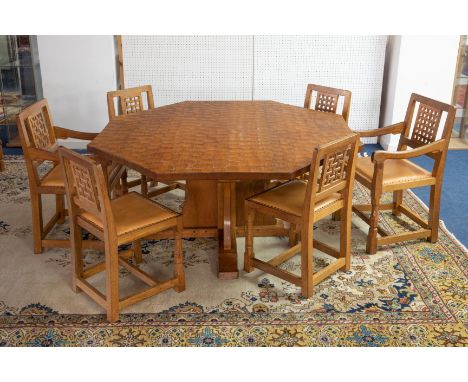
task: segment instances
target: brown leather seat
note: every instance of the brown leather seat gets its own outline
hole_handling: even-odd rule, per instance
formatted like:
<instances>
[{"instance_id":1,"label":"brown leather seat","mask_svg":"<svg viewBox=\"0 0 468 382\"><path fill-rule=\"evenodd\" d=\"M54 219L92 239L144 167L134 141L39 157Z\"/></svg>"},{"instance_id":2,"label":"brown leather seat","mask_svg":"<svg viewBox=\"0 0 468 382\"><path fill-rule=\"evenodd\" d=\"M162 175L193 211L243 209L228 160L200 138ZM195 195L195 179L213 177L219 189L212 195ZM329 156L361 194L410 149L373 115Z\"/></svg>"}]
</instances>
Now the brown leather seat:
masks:
<instances>
[{"instance_id":1,"label":"brown leather seat","mask_svg":"<svg viewBox=\"0 0 468 382\"><path fill-rule=\"evenodd\" d=\"M131 192L111 201L111 206L114 218L114 223L116 227L116 231L117 235L121 235L155 224L157 224L180 215L155 202L146 198L135 192ZM87 212L82 212L79 216L99 229L103 231L103 224L97 217Z\"/></svg>"},{"instance_id":2,"label":"brown leather seat","mask_svg":"<svg viewBox=\"0 0 468 382\"><path fill-rule=\"evenodd\" d=\"M298 216L302 216L304 209L304 203L307 187L307 183L300 180L290 182L286 183L249 198L248 200L273 208L287 212ZM314 211L318 211L332 204L341 198L340 194L336 193L320 201L315 204Z\"/></svg>"},{"instance_id":3,"label":"brown leather seat","mask_svg":"<svg viewBox=\"0 0 468 382\"><path fill-rule=\"evenodd\" d=\"M410 161L405 159L390 159L385 161L383 173L383 185L385 186L393 184L397 184L422 180L430 180L432 177L432 173L422 168ZM372 182L374 171L374 164L371 160L371 157L361 157L357 159L356 166L356 176L359 176L369 183Z\"/></svg>"},{"instance_id":4,"label":"brown leather seat","mask_svg":"<svg viewBox=\"0 0 468 382\"><path fill-rule=\"evenodd\" d=\"M62 165L57 165L44 176L41 181L40 186L43 187L63 187L65 192L65 188L62 170Z\"/></svg>"}]
</instances>

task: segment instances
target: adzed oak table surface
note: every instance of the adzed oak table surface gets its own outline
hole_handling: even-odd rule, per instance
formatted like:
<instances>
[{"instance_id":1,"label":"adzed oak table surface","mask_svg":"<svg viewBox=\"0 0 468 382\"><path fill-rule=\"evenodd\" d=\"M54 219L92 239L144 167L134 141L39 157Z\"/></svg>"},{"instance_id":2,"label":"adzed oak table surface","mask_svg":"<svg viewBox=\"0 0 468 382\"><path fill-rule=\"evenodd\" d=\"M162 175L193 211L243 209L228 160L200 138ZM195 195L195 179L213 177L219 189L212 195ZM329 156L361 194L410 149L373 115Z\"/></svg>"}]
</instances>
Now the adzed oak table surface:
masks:
<instances>
[{"instance_id":1,"label":"adzed oak table surface","mask_svg":"<svg viewBox=\"0 0 468 382\"><path fill-rule=\"evenodd\" d=\"M238 276L236 236L243 231L243 199L266 188L270 179L289 180L305 172L311 160L313 150L316 146L330 142L351 132L343 118L339 115L315 111L271 101L186 101L120 117L108 123L104 130L88 145L88 150L107 160L116 162L138 171L154 180L187 180L186 197L183 208L184 236L215 236L219 238L219 277L232 278ZM259 218L256 224L268 222Z\"/></svg>"}]
</instances>

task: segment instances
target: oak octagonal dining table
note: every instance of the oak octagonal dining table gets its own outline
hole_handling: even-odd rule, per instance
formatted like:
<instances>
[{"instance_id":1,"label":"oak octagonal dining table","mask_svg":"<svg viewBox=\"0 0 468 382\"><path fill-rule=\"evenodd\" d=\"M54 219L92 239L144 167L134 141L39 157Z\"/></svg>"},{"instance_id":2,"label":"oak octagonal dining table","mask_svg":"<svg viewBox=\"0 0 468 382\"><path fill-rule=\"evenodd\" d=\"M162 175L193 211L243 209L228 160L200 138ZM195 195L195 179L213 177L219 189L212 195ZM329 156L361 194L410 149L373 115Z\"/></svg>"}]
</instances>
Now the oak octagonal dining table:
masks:
<instances>
[{"instance_id":1,"label":"oak octagonal dining table","mask_svg":"<svg viewBox=\"0 0 468 382\"><path fill-rule=\"evenodd\" d=\"M219 278L236 278L238 274L236 237L244 234L244 198L272 186L271 180L291 180L308 170L314 148L351 133L348 125L340 115L315 111L272 101L187 101L119 117L109 122L102 132L88 145L88 150L102 158L103 164L113 162L135 170L157 181L186 180L186 193L183 209L183 237L217 237L219 242L218 273ZM260 236L274 236L287 235L287 230L281 223L266 217L256 216L254 234Z\"/></svg>"}]
</instances>

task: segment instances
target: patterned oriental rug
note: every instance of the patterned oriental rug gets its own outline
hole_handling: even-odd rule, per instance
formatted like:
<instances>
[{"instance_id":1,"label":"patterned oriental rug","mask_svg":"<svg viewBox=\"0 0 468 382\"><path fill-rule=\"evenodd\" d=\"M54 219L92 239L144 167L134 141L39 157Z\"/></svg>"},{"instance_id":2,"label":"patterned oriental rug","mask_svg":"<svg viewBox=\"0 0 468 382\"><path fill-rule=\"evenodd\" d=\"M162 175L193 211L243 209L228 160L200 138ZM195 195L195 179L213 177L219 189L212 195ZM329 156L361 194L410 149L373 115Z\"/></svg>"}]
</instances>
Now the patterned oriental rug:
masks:
<instances>
[{"instance_id":1,"label":"patterned oriental rug","mask_svg":"<svg viewBox=\"0 0 468 382\"><path fill-rule=\"evenodd\" d=\"M241 271L239 279L223 281L216 278L217 241L210 239L183 240L187 289L181 293L170 290L123 310L118 323L108 324L102 309L83 293L74 294L70 287L70 250L51 249L38 256L32 253L31 221L27 175L22 157L6 157L6 171L0 174L0 345L5 346L468 346L468 251L441 225L440 241L435 245L421 240L383 247L374 255L365 254L366 225L354 215L352 234L352 270L346 273L340 271L316 286L313 298L302 298L297 287L257 270L249 275ZM162 279L172 274L172 240L144 241L144 269ZM262 238L255 241L256 255L267 260L287 247L287 238ZM316 225L314 234L322 241L337 246L339 238L339 224L325 219ZM388 231L400 230L398 223L403 223L410 228L411 221L386 213L381 216ZM123 295L143 286L122 269L120 283ZM414 210L425 217L427 208L409 191L404 200ZM161 197L159 201L176 208L183 199L183 194L175 192ZM315 269L319 269L330 261L327 255L316 251ZM102 258L101 252L86 251L85 264L92 264ZM363 188L355 186L355 201L360 203L368 200L369 196ZM299 258L295 257L283 265L292 272L299 272ZM46 215L52 214L53 200L46 197L44 203ZM54 236L63 237L68 234L68 227L64 225L54 231ZM93 281L102 291L104 287L104 275L95 275ZM242 270L243 239L239 239L239 266Z\"/></svg>"}]
</instances>

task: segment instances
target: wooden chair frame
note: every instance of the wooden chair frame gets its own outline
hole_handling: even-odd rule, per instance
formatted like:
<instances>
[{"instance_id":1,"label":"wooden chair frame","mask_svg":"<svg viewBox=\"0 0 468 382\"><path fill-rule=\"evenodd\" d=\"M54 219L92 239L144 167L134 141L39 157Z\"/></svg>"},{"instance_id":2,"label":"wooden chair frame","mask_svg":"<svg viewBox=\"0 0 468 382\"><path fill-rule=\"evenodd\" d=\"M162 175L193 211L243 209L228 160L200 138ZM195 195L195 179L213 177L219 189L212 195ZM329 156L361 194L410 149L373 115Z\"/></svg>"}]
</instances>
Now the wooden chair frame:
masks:
<instances>
[{"instance_id":1,"label":"wooden chair frame","mask_svg":"<svg viewBox=\"0 0 468 382\"><path fill-rule=\"evenodd\" d=\"M273 207L258 203L253 200L258 194L245 201L246 229L246 245L244 257L244 271L249 272L257 268L301 287L301 294L306 297L312 297L314 286L336 271L343 268L348 272L350 268L350 245L352 193L355 167L358 145L358 136L353 134L315 149L313 155L309 171L310 175L307 185L302 216L298 216ZM269 215L289 222L295 227L300 227L301 242L295 245L267 262L255 258L253 247L253 223L256 212ZM313 238L313 226L315 222L337 211L341 211L341 233L339 250L332 247ZM334 262L314 274L313 266L313 247L336 258ZM301 257L301 277L284 270L277 267L299 253ZM314 210L316 203L336 193L340 193L341 197L331 204L319 210ZM324 169L321 174L320 166L322 162Z\"/></svg>"},{"instance_id":2,"label":"wooden chair frame","mask_svg":"<svg viewBox=\"0 0 468 382\"><path fill-rule=\"evenodd\" d=\"M43 248L70 248L70 240L60 239L46 239L56 223L63 223L67 214L64 201L65 187L54 187L41 185L42 181L59 163L57 138L72 138L86 140L92 140L97 134L70 130L53 125L47 100L43 99L26 108L17 115L17 124L28 174L30 193L31 198L33 243L34 253L38 254L43 252ZM56 212L44 226L42 211L42 194L54 194L56 199ZM48 173L41 177L37 168L46 161L53 162L53 167ZM102 248L101 242L94 240L86 240L84 244L85 248Z\"/></svg>"},{"instance_id":3,"label":"wooden chair frame","mask_svg":"<svg viewBox=\"0 0 468 382\"><path fill-rule=\"evenodd\" d=\"M124 115L135 113L143 111L143 93L146 97L149 111L155 108L154 101L154 97L151 85L146 85L137 87L107 92L108 115L110 120L116 119ZM150 183L150 186L156 186L158 182L147 179L146 175L141 174L140 179L129 181L126 169L122 176L123 192L128 192L128 190L136 186L140 185L142 194L150 198L178 188L185 190L185 184L179 182L175 182L155 190L149 191L148 182ZM115 108L115 99L118 99L118 109Z\"/></svg>"},{"instance_id":4,"label":"wooden chair frame","mask_svg":"<svg viewBox=\"0 0 468 382\"><path fill-rule=\"evenodd\" d=\"M326 112L337 113L338 100L340 96L344 98L342 115L346 122L348 122L352 92L351 91L329 87L313 84L308 84L305 97L304 108L310 109L312 99L312 95L315 91L317 94L316 101L314 106L314 110Z\"/></svg>"},{"instance_id":5,"label":"wooden chair frame","mask_svg":"<svg viewBox=\"0 0 468 382\"><path fill-rule=\"evenodd\" d=\"M434 243L438 240L439 217L441 190L447 152L455 115L455 110L453 106L413 93L410 98L404 121L390 126L369 131L358 131L359 137L374 137L389 134L401 134L397 152L376 151L371 155L374 166L373 178L370 182L356 171L356 179L371 191L371 204L353 205L353 211L365 221L369 226L366 251L373 255L379 246L409 240L425 238ZM431 157L434 161L431 180L426 179L387 185L383 185L383 173L386 159L403 159L415 158L424 155ZM427 222L420 216L403 204L403 190L423 186L431 186L430 196L429 217ZM402 213L419 225L423 229L393 235L378 225L379 211L391 210L396 217ZM383 192L393 192L393 202L388 204L381 204L380 200ZM424 121L424 111L434 112L434 124L428 127ZM446 118L440 140L435 139L440 126L441 115L446 112ZM419 104L418 112L415 117L416 105ZM369 212L371 216L367 216L365 212ZM406 150L409 146L413 150Z\"/></svg>"},{"instance_id":6,"label":"wooden chair frame","mask_svg":"<svg viewBox=\"0 0 468 382\"><path fill-rule=\"evenodd\" d=\"M173 287L178 292L185 290L185 283L182 248L182 217L178 213L175 217L122 234L117 235L113 212L103 171L101 165L97 164L92 160L65 148L60 148L59 153L64 169L67 197L70 213L72 245L72 266L73 272L72 287L75 292L83 291L107 311L107 318L111 323L117 320L121 309ZM174 277L161 282L153 278L148 274L128 261L129 257L133 256L138 264L142 261L140 239L167 230L172 230L175 240L174 263ZM82 229L86 230L104 242L105 260L83 270L82 251ZM148 285L148 288L120 300L119 293L119 266L123 266L132 274ZM104 270L106 271L106 290L105 295L88 282L88 278ZM102 223L102 230L80 216L83 211L91 214L99 219ZM127 243L133 243L133 249L119 254L118 246Z\"/></svg>"}]
</instances>

